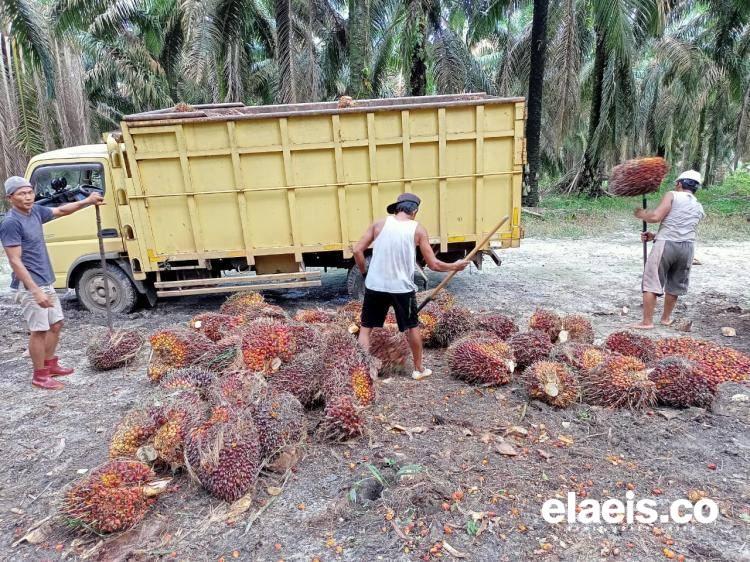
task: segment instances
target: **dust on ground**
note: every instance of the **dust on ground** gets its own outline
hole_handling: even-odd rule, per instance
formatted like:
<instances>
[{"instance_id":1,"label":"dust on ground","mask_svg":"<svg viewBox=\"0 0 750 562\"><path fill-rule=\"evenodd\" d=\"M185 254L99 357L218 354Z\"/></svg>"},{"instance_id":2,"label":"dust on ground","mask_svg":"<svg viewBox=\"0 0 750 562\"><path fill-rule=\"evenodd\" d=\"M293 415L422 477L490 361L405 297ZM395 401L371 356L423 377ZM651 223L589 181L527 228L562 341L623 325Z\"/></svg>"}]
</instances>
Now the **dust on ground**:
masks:
<instances>
[{"instance_id":1,"label":"dust on ground","mask_svg":"<svg viewBox=\"0 0 750 562\"><path fill-rule=\"evenodd\" d=\"M442 540L469 560L587 560L605 558L628 560L665 560L665 554L683 555L690 560L748 560L750 436L747 417L725 416L698 409L643 412L611 411L583 405L560 411L528 400L519 382L494 389L472 387L451 378L439 350L426 353L435 375L422 383L399 377L377 383L378 398L370 416L367 437L342 445L309 441L303 459L285 483L278 474L261 477L254 502L239 516L182 476L177 490L161 499L143 523L127 533L101 541L96 536L84 539L57 526L42 544L11 546L32 524L54 514L60 490L78 477L77 470L94 468L106 459L108 439L118 420L153 390L145 375L145 354L136 365L106 373L92 373L85 360L86 345L103 321L82 310L74 300L65 300L67 323L61 346L62 361L77 368L63 392L47 393L31 389L28 360L20 358L27 342L18 311L6 296L0 298L6 328L0 336L1 391L6 403L0 425L3 455L0 461L0 558L38 560L74 559L86 551L92 560L283 560L409 560L455 558L445 549L433 550ZM475 310L498 308L524 323L536 306L590 315L599 338L638 320L641 247L629 234L586 240L524 240L522 248L503 252L504 264L498 268L486 259L483 272L463 272L450 285L459 302ZM750 242L699 244L690 294L678 303L677 317L692 320L692 334L750 352L750 294L747 271ZM717 522L709 525L550 525L541 519L542 502L573 490L580 499L623 498L631 488L638 498L653 496L662 512L670 501L701 491L718 502L722 512ZM149 331L168 324L182 323L198 312L218 309L222 297L179 299L117 319L118 326ZM299 308L336 306L346 302L344 274L326 274L322 288L266 294L268 299L292 312ZM737 338L721 336L721 326L735 327ZM515 456L499 453L499 444L512 445ZM284 488L278 497L267 494L269 485ZM679 335L671 329L658 329L656 335ZM431 273L432 287L442 277ZM309 415L313 428L319 412Z\"/></svg>"}]
</instances>

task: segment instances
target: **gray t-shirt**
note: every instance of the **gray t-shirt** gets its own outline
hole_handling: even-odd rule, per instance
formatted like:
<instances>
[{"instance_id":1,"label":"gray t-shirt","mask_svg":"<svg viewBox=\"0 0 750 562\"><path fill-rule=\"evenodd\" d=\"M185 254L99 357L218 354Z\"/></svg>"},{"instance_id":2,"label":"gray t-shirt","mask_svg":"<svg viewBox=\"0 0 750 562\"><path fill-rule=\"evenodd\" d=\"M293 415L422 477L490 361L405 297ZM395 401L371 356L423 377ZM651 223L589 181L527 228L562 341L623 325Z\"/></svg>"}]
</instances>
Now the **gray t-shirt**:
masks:
<instances>
[{"instance_id":1,"label":"gray t-shirt","mask_svg":"<svg viewBox=\"0 0 750 562\"><path fill-rule=\"evenodd\" d=\"M55 277L45 243L42 225L54 218L52 209L47 207L35 204L28 215L13 208L9 211L0 225L0 241L3 247L12 247L21 246L22 255L21 260L36 284L40 286L54 284ZM11 288L18 289L19 281L13 273L11 283Z\"/></svg>"}]
</instances>

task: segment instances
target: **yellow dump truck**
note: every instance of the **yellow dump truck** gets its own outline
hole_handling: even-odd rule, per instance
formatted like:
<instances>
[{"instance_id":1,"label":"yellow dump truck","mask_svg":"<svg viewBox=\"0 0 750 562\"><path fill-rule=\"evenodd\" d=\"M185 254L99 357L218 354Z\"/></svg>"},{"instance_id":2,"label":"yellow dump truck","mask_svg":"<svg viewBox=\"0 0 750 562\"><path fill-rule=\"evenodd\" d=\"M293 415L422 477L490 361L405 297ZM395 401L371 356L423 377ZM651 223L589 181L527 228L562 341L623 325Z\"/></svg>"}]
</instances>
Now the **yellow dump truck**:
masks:
<instances>
[{"instance_id":1,"label":"yellow dump truck","mask_svg":"<svg viewBox=\"0 0 750 562\"><path fill-rule=\"evenodd\" d=\"M91 189L102 190L107 204L103 209L103 230L113 311L130 311L142 295L153 304L157 298L320 285L322 268L350 268L350 280L356 276L351 249L370 222L386 215L385 207L404 191L417 193L423 201L419 214L441 259L451 261L461 258L506 214L512 218L496 236L502 247L517 247L523 235L520 219L522 171L525 158L523 99L470 94L463 95L364 100L342 108L336 102L252 107L232 103L173 108L126 116L119 131L105 135L105 143L46 152L32 159L26 172L42 205L55 206L84 196ZM93 208L45 224L45 235L59 288L74 288L82 304L93 311L103 309L105 302Z\"/></svg>"}]
</instances>

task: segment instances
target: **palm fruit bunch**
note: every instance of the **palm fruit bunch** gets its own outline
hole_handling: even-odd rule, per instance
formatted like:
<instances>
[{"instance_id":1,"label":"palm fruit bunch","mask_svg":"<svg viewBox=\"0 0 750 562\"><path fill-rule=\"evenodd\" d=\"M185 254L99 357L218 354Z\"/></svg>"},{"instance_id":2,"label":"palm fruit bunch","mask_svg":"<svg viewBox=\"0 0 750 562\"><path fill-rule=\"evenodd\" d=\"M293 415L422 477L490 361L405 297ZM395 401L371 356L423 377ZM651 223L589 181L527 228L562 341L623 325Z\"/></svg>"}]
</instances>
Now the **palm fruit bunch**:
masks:
<instances>
[{"instance_id":1,"label":"palm fruit bunch","mask_svg":"<svg viewBox=\"0 0 750 562\"><path fill-rule=\"evenodd\" d=\"M609 178L608 189L612 194L619 196L637 196L657 192L661 183L668 170L668 165L662 157L647 157L629 160L612 168Z\"/></svg>"},{"instance_id":2,"label":"palm fruit bunch","mask_svg":"<svg viewBox=\"0 0 750 562\"><path fill-rule=\"evenodd\" d=\"M567 341L588 344L593 344L595 338L595 334L591 323L584 315L573 314L562 317L562 329L558 336L559 341L563 343Z\"/></svg>"},{"instance_id":3,"label":"palm fruit bunch","mask_svg":"<svg viewBox=\"0 0 750 562\"><path fill-rule=\"evenodd\" d=\"M123 459L110 461L92 471L82 479L75 483L66 491L62 503L61 510L72 525L87 528L99 534L110 533L127 530L142 520L155 500L155 493L149 490L148 483L155 478L154 472L146 465L136 461Z\"/></svg>"},{"instance_id":4,"label":"palm fruit bunch","mask_svg":"<svg viewBox=\"0 0 750 562\"><path fill-rule=\"evenodd\" d=\"M130 457L134 457L138 449L149 441L157 431L158 427L154 419L147 410L132 410L126 414L117 426L113 435L110 441L109 452L110 458Z\"/></svg>"},{"instance_id":5,"label":"palm fruit bunch","mask_svg":"<svg viewBox=\"0 0 750 562\"><path fill-rule=\"evenodd\" d=\"M554 361L563 363L577 370L583 371L587 371L600 365L611 352L599 348L589 344L572 342L559 345L554 347L550 355L550 359Z\"/></svg>"},{"instance_id":6,"label":"palm fruit bunch","mask_svg":"<svg viewBox=\"0 0 750 562\"><path fill-rule=\"evenodd\" d=\"M575 402L580 394L580 387L576 376L568 366L562 363L549 361L539 361L528 367L524 372L525 383L529 396L559 408L567 408Z\"/></svg>"},{"instance_id":7,"label":"palm fruit bunch","mask_svg":"<svg viewBox=\"0 0 750 562\"><path fill-rule=\"evenodd\" d=\"M524 369L534 363L548 358L553 348L553 346L547 333L539 330L533 330L528 332L515 334L508 342L512 349L518 368Z\"/></svg>"},{"instance_id":8,"label":"palm fruit bunch","mask_svg":"<svg viewBox=\"0 0 750 562\"><path fill-rule=\"evenodd\" d=\"M316 308L314 309L301 309L294 315L293 320L297 322L313 324L327 324L336 320L336 313L332 311Z\"/></svg>"},{"instance_id":9,"label":"palm fruit bunch","mask_svg":"<svg viewBox=\"0 0 750 562\"><path fill-rule=\"evenodd\" d=\"M323 345L324 337L323 332L328 328L334 325L321 325L293 322L289 324L289 329L292 335L296 351L295 353L302 353L313 350L320 353Z\"/></svg>"},{"instance_id":10,"label":"palm fruit bunch","mask_svg":"<svg viewBox=\"0 0 750 562\"><path fill-rule=\"evenodd\" d=\"M217 342L226 337L236 333L237 329L244 324L245 320L241 317L212 312L206 312L194 316L188 323L189 327L201 333L213 341Z\"/></svg>"},{"instance_id":11,"label":"palm fruit bunch","mask_svg":"<svg viewBox=\"0 0 750 562\"><path fill-rule=\"evenodd\" d=\"M270 387L279 392L287 392L294 396L306 408L313 406L321 395L321 361L320 352L316 350L310 350L297 355L288 363L282 365L269 379L268 383Z\"/></svg>"},{"instance_id":12,"label":"palm fruit bunch","mask_svg":"<svg viewBox=\"0 0 750 562\"><path fill-rule=\"evenodd\" d=\"M94 337L89 344L87 350L87 359L94 370L103 371L114 369L129 364L135 359L145 343L143 336L139 332L132 330L120 330L113 333L105 332Z\"/></svg>"},{"instance_id":13,"label":"palm fruit bunch","mask_svg":"<svg viewBox=\"0 0 750 562\"><path fill-rule=\"evenodd\" d=\"M654 341L647 337L627 331L612 332L605 341L605 347L611 351L624 355L636 358L645 363L652 361L656 356L656 345Z\"/></svg>"},{"instance_id":14,"label":"palm fruit bunch","mask_svg":"<svg viewBox=\"0 0 750 562\"><path fill-rule=\"evenodd\" d=\"M487 312L479 315L475 320L474 327L477 330L490 332L494 333L497 337L503 340L507 340L515 334L519 332L519 328L511 318L503 314L492 312Z\"/></svg>"},{"instance_id":15,"label":"palm fruit bunch","mask_svg":"<svg viewBox=\"0 0 750 562\"><path fill-rule=\"evenodd\" d=\"M258 402L266 391L268 383L263 375L246 371L235 371L215 380L208 392L208 400L215 405L227 405L234 408L242 409Z\"/></svg>"},{"instance_id":16,"label":"palm fruit bunch","mask_svg":"<svg viewBox=\"0 0 750 562\"><path fill-rule=\"evenodd\" d=\"M512 349L509 344L493 336L488 337L480 335L476 337L471 334L454 342L447 350L448 364L454 377L469 383L487 385L500 385L510 383L511 376L515 369L515 363Z\"/></svg>"},{"instance_id":17,"label":"palm fruit bunch","mask_svg":"<svg viewBox=\"0 0 750 562\"><path fill-rule=\"evenodd\" d=\"M152 355L148 370L149 378L155 382L161 379L169 369L186 367L195 364L204 356L216 353L216 344L204 335L184 327L178 327L159 330L150 336Z\"/></svg>"},{"instance_id":18,"label":"palm fruit bunch","mask_svg":"<svg viewBox=\"0 0 750 562\"><path fill-rule=\"evenodd\" d=\"M243 316L249 310L255 309L266 304L264 297L258 292L247 291L233 294L227 298L225 302L220 306L219 313L231 316Z\"/></svg>"},{"instance_id":19,"label":"palm fruit bunch","mask_svg":"<svg viewBox=\"0 0 750 562\"><path fill-rule=\"evenodd\" d=\"M362 301L354 300L348 302L339 308L336 314L336 323L342 326L349 331L350 334L354 334L358 332L361 325Z\"/></svg>"},{"instance_id":20,"label":"palm fruit bunch","mask_svg":"<svg viewBox=\"0 0 750 562\"><path fill-rule=\"evenodd\" d=\"M698 364L704 372L711 390L715 391L717 386L725 382L733 381L737 382L750 380L750 357L732 348L719 345L709 341L696 339L688 337L659 339L656 343L657 349L657 356L661 358L669 356L681 356Z\"/></svg>"},{"instance_id":21,"label":"palm fruit bunch","mask_svg":"<svg viewBox=\"0 0 750 562\"><path fill-rule=\"evenodd\" d=\"M252 489L257 479L261 462L261 450L258 432L250 416L231 410L225 406L219 406L214 408L209 419L191 430L186 438L185 453L189 471L211 495L228 502L233 502L245 495Z\"/></svg>"},{"instance_id":22,"label":"palm fruit bunch","mask_svg":"<svg viewBox=\"0 0 750 562\"><path fill-rule=\"evenodd\" d=\"M152 444L158 459L169 466L174 470L184 465L184 447L185 439L190 429L206 418L206 404L197 393L186 391L180 391L168 396L158 408L154 411L153 415L159 427L153 437Z\"/></svg>"},{"instance_id":23,"label":"palm fruit bunch","mask_svg":"<svg viewBox=\"0 0 750 562\"><path fill-rule=\"evenodd\" d=\"M455 306L456 302L454 295L445 290L443 290L430 300L430 302L435 304L440 310L446 310ZM433 291L425 291L417 294L417 299L419 306L431 295Z\"/></svg>"},{"instance_id":24,"label":"palm fruit bunch","mask_svg":"<svg viewBox=\"0 0 750 562\"><path fill-rule=\"evenodd\" d=\"M379 373L385 377L396 375L401 375L411 371L411 352L410 347L405 335L393 324L385 324L383 328L376 328L371 331L370 338L370 350L371 355L380 361Z\"/></svg>"},{"instance_id":25,"label":"palm fruit bunch","mask_svg":"<svg viewBox=\"0 0 750 562\"><path fill-rule=\"evenodd\" d=\"M247 309L241 316L246 324L261 318L267 318L279 320L288 320L288 315L280 306L268 304L263 304Z\"/></svg>"},{"instance_id":26,"label":"palm fruit bunch","mask_svg":"<svg viewBox=\"0 0 750 562\"><path fill-rule=\"evenodd\" d=\"M257 372L270 373L278 369L280 365L291 360L296 352L296 340L288 324L278 320L267 318L262 318L252 322L248 327L242 339L241 348L242 357L245 365L248 369Z\"/></svg>"},{"instance_id":27,"label":"palm fruit bunch","mask_svg":"<svg viewBox=\"0 0 750 562\"><path fill-rule=\"evenodd\" d=\"M441 310L437 317L437 321L433 329L429 342L439 347L446 347L459 337L464 335L472 329L472 316L470 310L464 307L456 305L449 308Z\"/></svg>"},{"instance_id":28,"label":"palm fruit bunch","mask_svg":"<svg viewBox=\"0 0 750 562\"><path fill-rule=\"evenodd\" d=\"M697 363L679 356L670 356L662 359L650 365L648 377L656 386L657 398L660 403L677 408L698 407L709 408L713 400L713 392L703 368Z\"/></svg>"},{"instance_id":29,"label":"palm fruit bunch","mask_svg":"<svg viewBox=\"0 0 750 562\"><path fill-rule=\"evenodd\" d=\"M236 334L234 334L223 338L217 341L211 351L204 354L193 365L211 371L218 374L222 374L240 369L244 369L244 363L241 352L241 347L244 325Z\"/></svg>"},{"instance_id":30,"label":"palm fruit bunch","mask_svg":"<svg viewBox=\"0 0 750 562\"><path fill-rule=\"evenodd\" d=\"M362 406L368 406L374 399L374 391L373 376L375 369L372 357L364 351L356 340L346 336L346 332L339 330L332 330L326 334L322 355L321 385L326 402L333 396L344 395L352 397L356 403Z\"/></svg>"},{"instance_id":31,"label":"palm fruit bunch","mask_svg":"<svg viewBox=\"0 0 750 562\"><path fill-rule=\"evenodd\" d=\"M423 309L418 312L418 318L422 337L424 344L429 347L435 347L438 345L434 340L435 328L438 322L438 318L440 314L440 310L437 304L430 302Z\"/></svg>"},{"instance_id":32,"label":"palm fruit bunch","mask_svg":"<svg viewBox=\"0 0 750 562\"><path fill-rule=\"evenodd\" d=\"M198 367L192 366L170 370L160 381L161 388L170 391L186 390L195 392L204 397L216 377L215 373L209 370Z\"/></svg>"},{"instance_id":33,"label":"palm fruit bunch","mask_svg":"<svg viewBox=\"0 0 750 562\"><path fill-rule=\"evenodd\" d=\"M607 356L599 366L587 372L583 381L584 395L587 401L593 404L613 408L625 407L635 409L650 407L656 403L656 385L648 378L648 372L644 363L635 357L615 354Z\"/></svg>"},{"instance_id":34,"label":"palm fruit bunch","mask_svg":"<svg viewBox=\"0 0 750 562\"><path fill-rule=\"evenodd\" d=\"M529 326L530 330L538 330L547 333L551 342L556 342L562 328L562 321L559 315L552 311L545 309L537 308L532 314L529 320Z\"/></svg>"},{"instance_id":35,"label":"palm fruit bunch","mask_svg":"<svg viewBox=\"0 0 750 562\"><path fill-rule=\"evenodd\" d=\"M270 388L254 406L250 409L259 437L262 458L270 460L289 447L293 447L303 441L306 436L306 420L303 406L294 396L286 392L278 392Z\"/></svg>"},{"instance_id":36,"label":"palm fruit bunch","mask_svg":"<svg viewBox=\"0 0 750 562\"><path fill-rule=\"evenodd\" d=\"M354 400L350 396L344 395L338 395L326 400L321 427L322 434L325 438L333 440L342 441L354 438L363 434L364 430L364 420L362 416L362 408L356 405Z\"/></svg>"}]
</instances>

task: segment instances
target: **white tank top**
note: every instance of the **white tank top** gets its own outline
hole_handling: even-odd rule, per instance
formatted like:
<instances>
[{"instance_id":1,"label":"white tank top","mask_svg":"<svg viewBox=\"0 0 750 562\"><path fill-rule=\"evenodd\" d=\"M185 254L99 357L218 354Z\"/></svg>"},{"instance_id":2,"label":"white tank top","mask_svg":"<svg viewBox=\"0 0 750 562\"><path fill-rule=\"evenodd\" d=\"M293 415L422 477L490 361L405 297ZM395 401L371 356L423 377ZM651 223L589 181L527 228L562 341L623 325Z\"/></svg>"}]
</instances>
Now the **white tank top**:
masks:
<instances>
[{"instance_id":1,"label":"white tank top","mask_svg":"<svg viewBox=\"0 0 750 562\"><path fill-rule=\"evenodd\" d=\"M673 199L671 210L662 221L659 229L656 235L656 240L679 242L684 241L694 241L696 237L696 228L701 219L705 216L704 209L693 194L687 191L672 191Z\"/></svg>"},{"instance_id":2,"label":"white tank top","mask_svg":"<svg viewBox=\"0 0 750 562\"><path fill-rule=\"evenodd\" d=\"M415 271L416 253L415 232L418 225L418 221L410 220L400 221L390 215L373 244L373 252L364 286L371 290L390 293L407 293L418 290L413 281Z\"/></svg>"}]
</instances>

